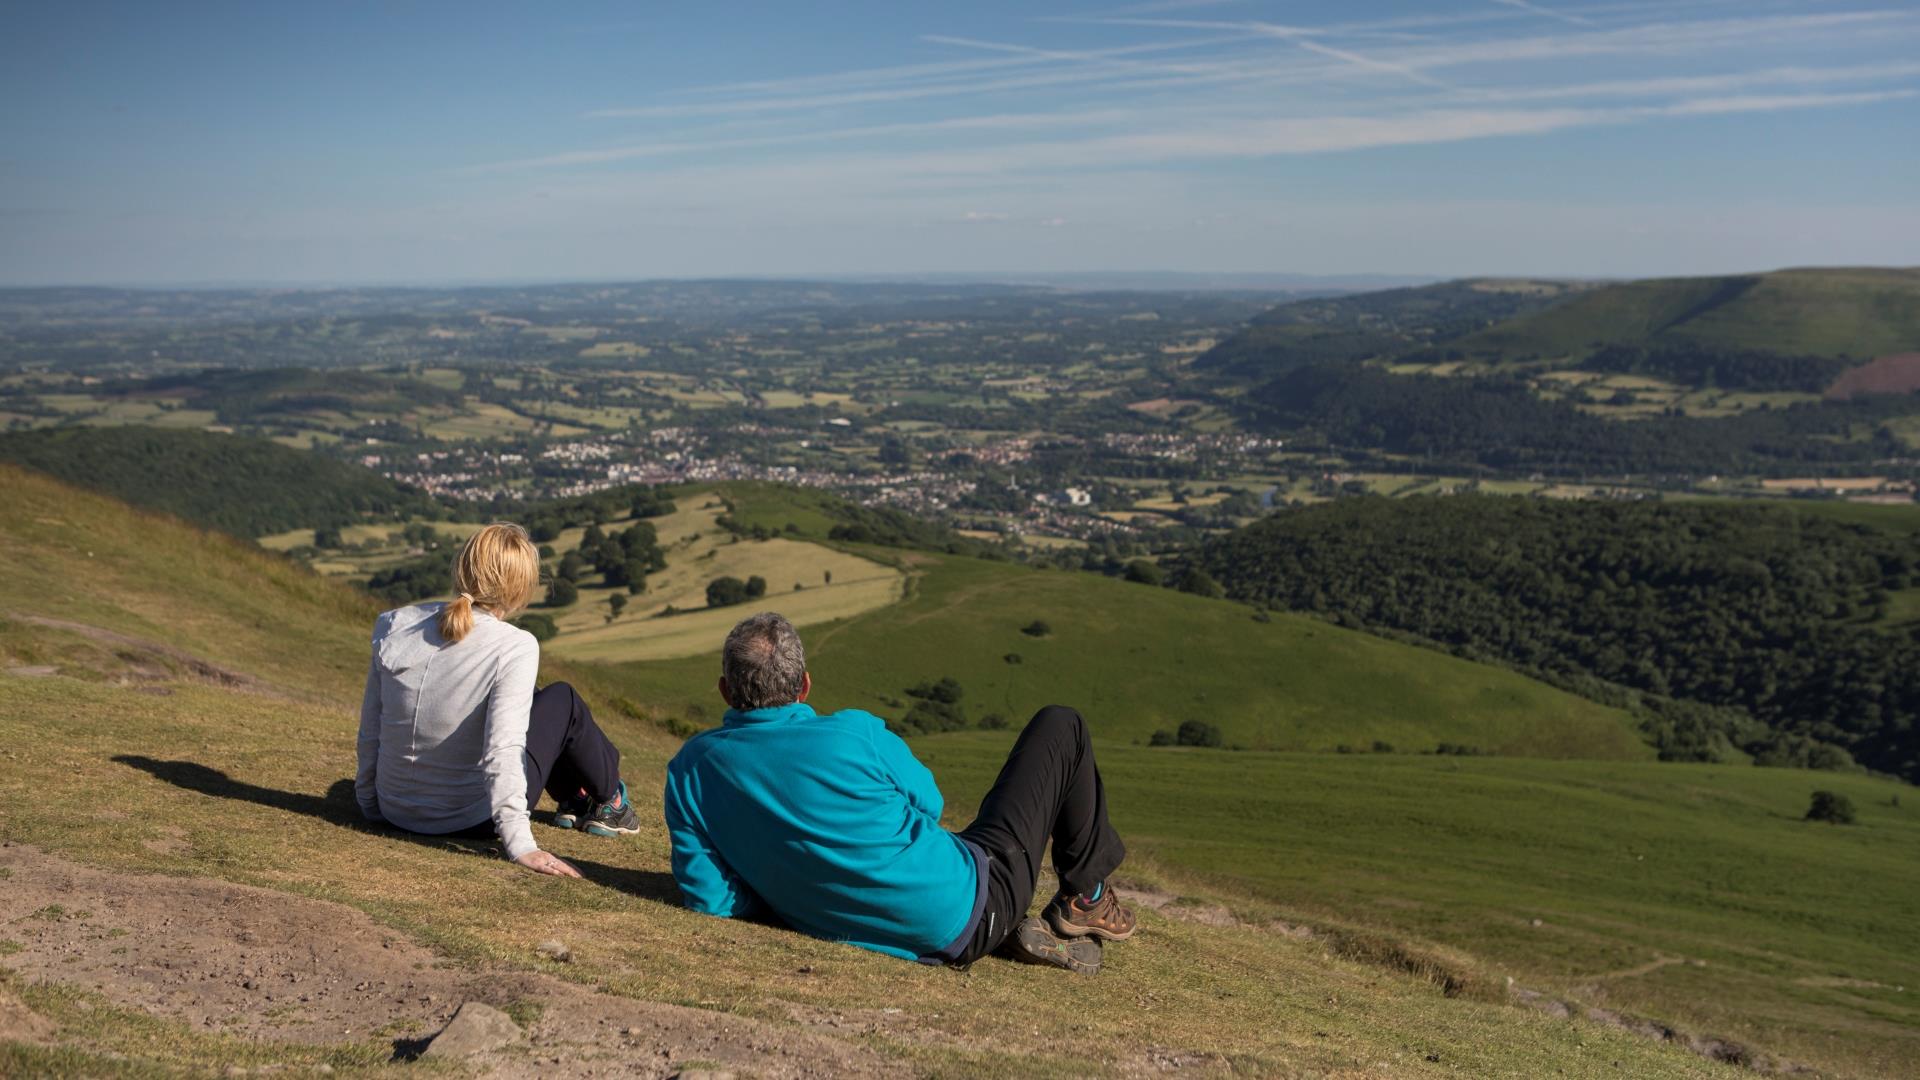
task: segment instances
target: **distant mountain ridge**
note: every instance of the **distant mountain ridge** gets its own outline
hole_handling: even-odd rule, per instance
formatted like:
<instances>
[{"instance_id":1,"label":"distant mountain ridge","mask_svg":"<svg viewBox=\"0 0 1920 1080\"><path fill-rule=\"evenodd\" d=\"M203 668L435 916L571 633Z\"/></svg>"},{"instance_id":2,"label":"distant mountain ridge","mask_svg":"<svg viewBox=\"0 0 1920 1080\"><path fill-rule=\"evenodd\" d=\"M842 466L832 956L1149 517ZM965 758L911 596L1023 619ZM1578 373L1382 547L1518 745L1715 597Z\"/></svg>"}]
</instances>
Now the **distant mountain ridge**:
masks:
<instances>
[{"instance_id":1,"label":"distant mountain ridge","mask_svg":"<svg viewBox=\"0 0 1920 1080\"><path fill-rule=\"evenodd\" d=\"M1848 357L1861 363L1880 355L1920 350L1920 269L1844 269L1795 269L1747 275L1657 279L1611 284L1568 297L1566 301L1461 339L1457 347L1472 355L1501 359L1581 358L1605 345L1681 345L1720 350L1748 350L1789 355Z\"/></svg>"},{"instance_id":2,"label":"distant mountain ridge","mask_svg":"<svg viewBox=\"0 0 1920 1080\"><path fill-rule=\"evenodd\" d=\"M1243 331L1216 346L1196 362L1195 369L1240 377L1274 374L1309 363L1354 361L1404 355L1435 347L1524 315L1540 311L1599 285L1567 280L1476 278L1357 294L1301 299L1282 304L1253 319Z\"/></svg>"}]
</instances>

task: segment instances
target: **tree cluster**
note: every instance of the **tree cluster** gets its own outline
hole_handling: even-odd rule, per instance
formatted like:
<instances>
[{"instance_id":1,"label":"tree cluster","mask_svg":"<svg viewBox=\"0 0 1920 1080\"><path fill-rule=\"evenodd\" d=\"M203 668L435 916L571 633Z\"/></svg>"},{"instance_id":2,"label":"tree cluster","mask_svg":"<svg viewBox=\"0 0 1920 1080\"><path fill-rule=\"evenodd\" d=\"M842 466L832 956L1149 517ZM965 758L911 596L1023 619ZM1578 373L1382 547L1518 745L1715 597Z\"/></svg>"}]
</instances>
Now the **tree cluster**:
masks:
<instances>
[{"instance_id":1,"label":"tree cluster","mask_svg":"<svg viewBox=\"0 0 1920 1080\"><path fill-rule=\"evenodd\" d=\"M724 576L713 580L706 586L706 597L708 606L714 608L737 605L765 596L767 585L765 578L755 574L744 581L736 577Z\"/></svg>"},{"instance_id":2,"label":"tree cluster","mask_svg":"<svg viewBox=\"0 0 1920 1080\"><path fill-rule=\"evenodd\" d=\"M248 436L134 426L110 427L77 426L0 434L0 459L44 471L65 482L101 491L139 507L169 513L193 523L248 539L303 527L346 525L372 518L394 519L415 515L438 515L441 509L430 497L360 466Z\"/></svg>"},{"instance_id":3,"label":"tree cluster","mask_svg":"<svg viewBox=\"0 0 1920 1080\"><path fill-rule=\"evenodd\" d=\"M1884 395L1849 401L1822 401L1715 418L1662 416L1626 424L1582 413L1569 402L1542 399L1520 378L1445 378L1397 375L1365 366L1302 367L1254 389L1247 397L1245 419L1255 428L1316 436L1334 449L1378 451L1420 460L1429 465L1527 470L1556 475L1757 473L1770 475L1820 465L1857 467L1908 453L1885 423L1920 409L1920 396Z\"/></svg>"},{"instance_id":4,"label":"tree cluster","mask_svg":"<svg viewBox=\"0 0 1920 1080\"><path fill-rule=\"evenodd\" d=\"M1646 375L1690 386L1747 391L1791 391L1821 394L1856 361L1845 357L1776 354L1755 350L1718 349L1690 344L1666 344L1654 346L1610 345L1596 350L1580 366L1589 371Z\"/></svg>"},{"instance_id":5,"label":"tree cluster","mask_svg":"<svg viewBox=\"0 0 1920 1080\"><path fill-rule=\"evenodd\" d=\"M1224 582L1230 597L1260 605L1319 613L1351 626L1438 644L1465 656L1508 664L1605 701L1608 688L1626 687L1647 695L1645 730L1668 758L1713 759L1735 746L1763 763L1838 767L1853 762L1920 781L1920 633L1883 623L1892 592L1920 585L1920 538L1878 532L1787 508L1756 505L1568 502L1463 496L1450 498L1350 499L1275 516L1202 546L1194 562Z\"/></svg>"},{"instance_id":6,"label":"tree cluster","mask_svg":"<svg viewBox=\"0 0 1920 1080\"><path fill-rule=\"evenodd\" d=\"M644 591L647 575L664 569L666 565L664 553L658 542L657 532L649 522L640 521L611 536L600 536L597 526L589 528L583 539L580 551L603 576L606 586L625 589L634 594ZM563 558L563 570L567 561Z\"/></svg>"}]
</instances>

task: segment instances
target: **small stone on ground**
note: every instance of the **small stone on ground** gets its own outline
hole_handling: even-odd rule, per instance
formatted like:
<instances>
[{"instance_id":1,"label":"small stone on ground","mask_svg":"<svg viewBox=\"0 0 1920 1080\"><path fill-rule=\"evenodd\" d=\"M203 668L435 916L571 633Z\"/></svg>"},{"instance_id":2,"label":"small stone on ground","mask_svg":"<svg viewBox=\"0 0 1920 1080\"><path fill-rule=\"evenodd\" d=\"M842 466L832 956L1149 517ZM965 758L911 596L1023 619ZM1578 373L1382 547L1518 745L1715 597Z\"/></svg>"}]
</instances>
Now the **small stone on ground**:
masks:
<instances>
[{"instance_id":1,"label":"small stone on ground","mask_svg":"<svg viewBox=\"0 0 1920 1080\"><path fill-rule=\"evenodd\" d=\"M520 1042L525 1037L518 1025L502 1011L478 1002L470 1001L463 1004L446 1027L430 1041L422 1056L460 1058L491 1051Z\"/></svg>"}]
</instances>

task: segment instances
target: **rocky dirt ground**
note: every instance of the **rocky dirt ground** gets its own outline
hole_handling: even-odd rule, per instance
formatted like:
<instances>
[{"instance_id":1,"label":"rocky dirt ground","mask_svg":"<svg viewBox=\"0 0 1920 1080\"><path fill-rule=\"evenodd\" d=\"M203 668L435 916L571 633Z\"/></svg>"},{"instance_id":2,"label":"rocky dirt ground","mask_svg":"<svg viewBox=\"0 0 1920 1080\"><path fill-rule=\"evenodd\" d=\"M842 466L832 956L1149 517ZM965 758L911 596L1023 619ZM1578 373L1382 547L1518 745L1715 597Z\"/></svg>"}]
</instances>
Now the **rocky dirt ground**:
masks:
<instances>
[{"instance_id":1,"label":"rocky dirt ground","mask_svg":"<svg viewBox=\"0 0 1920 1080\"><path fill-rule=\"evenodd\" d=\"M389 1040L400 1059L418 1054L464 1003L478 1002L527 1018L524 1038L465 1059L483 1073L501 1076L671 1076L694 1064L770 1077L851 1076L899 1073L899 1066L858 1045L824 1034L819 1022L797 1027L605 994L544 974L458 965L344 905L208 880L122 874L86 867L18 844L0 850L0 936L20 946L0 963L30 983L54 982L92 991L121 1006L239 1036L308 1043ZM0 993L0 1039L47 1043L59 1037L56 1026Z\"/></svg>"}]
</instances>

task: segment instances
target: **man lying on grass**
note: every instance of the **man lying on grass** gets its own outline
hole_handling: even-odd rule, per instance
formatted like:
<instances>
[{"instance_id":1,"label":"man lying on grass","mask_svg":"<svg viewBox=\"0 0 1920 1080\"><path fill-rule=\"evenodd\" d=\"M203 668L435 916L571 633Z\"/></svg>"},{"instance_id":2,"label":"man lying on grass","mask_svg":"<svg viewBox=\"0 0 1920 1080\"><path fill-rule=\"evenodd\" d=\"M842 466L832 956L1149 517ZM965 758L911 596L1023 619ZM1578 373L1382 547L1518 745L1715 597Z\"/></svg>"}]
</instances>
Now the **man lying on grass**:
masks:
<instances>
[{"instance_id":1,"label":"man lying on grass","mask_svg":"<svg viewBox=\"0 0 1920 1080\"><path fill-rule=\"evenodd\" d=\"M691 738L668 766L664 800L674 873L690 908L725 918L767 912L806 933L921 962L962 967L1002 947L1012 957L1091 974L1101 966L1101 941L1126 940L1135 930L1135 919L1103 884L1125 853L1110 823L1085 721L1072 709L1053 705L1039 711L1023 731L973 823L956 835L940 827L943 800L932 775L877 716L853 709L822 716L805 703L813 687L798 634L783 616L763 612L740 622L725 640L719 691L729 707L722 726ZM1026 917L1049 840L1061 888L1040 919Z\"/></svg>"}]
</instances>

